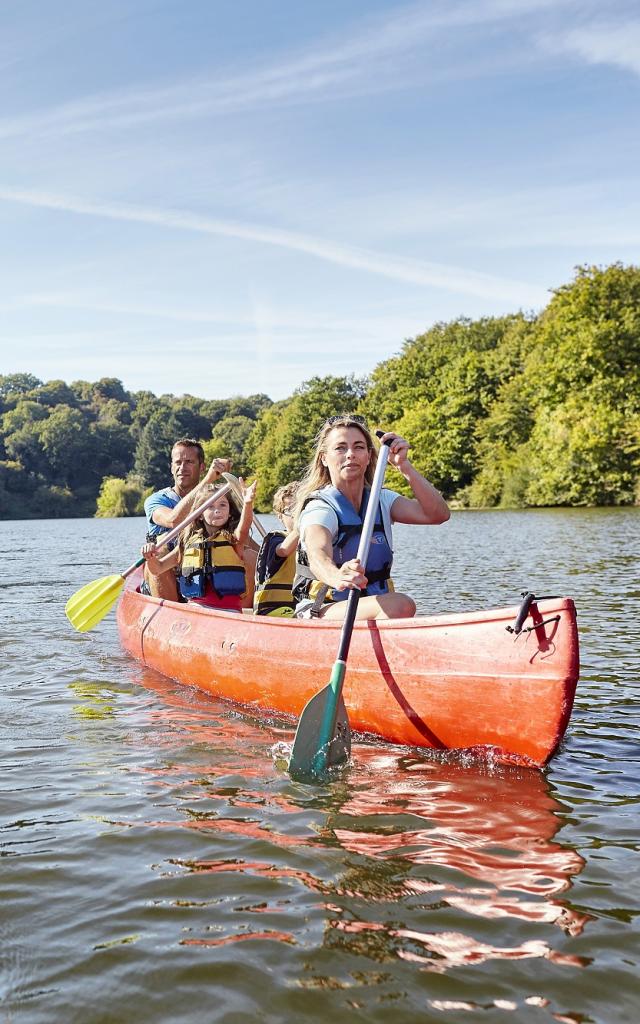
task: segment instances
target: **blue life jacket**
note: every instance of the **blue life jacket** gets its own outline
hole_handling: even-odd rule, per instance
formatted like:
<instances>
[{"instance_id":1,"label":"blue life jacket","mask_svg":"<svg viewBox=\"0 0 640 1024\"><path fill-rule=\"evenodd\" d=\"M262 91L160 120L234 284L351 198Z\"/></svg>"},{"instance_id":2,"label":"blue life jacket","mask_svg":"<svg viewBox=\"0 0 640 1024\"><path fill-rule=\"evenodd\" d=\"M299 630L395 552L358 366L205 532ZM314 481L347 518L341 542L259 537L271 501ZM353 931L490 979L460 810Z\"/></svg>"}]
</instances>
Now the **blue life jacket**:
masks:
<instances>
[{"instance_id":1,"label":"blue life jacket","mask_svg":"<svg viewBox=\"0 0 640 1024\"><path fill-rule=\"evenodd\" d=\"M359 514L338 488L328 486L309 495L307 501L320 500L330 506L336 514L338 521L338 533L333 544L333 560L338 567L356 557L370 493L370 488L365 488ZM394 588L390 578L393 555L390 514L378 503L373 532L365 569L368 584L362 595L374 595L388 592ZM306 552L299 546L293 593L297 602L309 598L315 598L323 584L316 580L309 567ZM328 589L324 601L339 601L347 599L350 590L336 591Z\"/></svg>"},{"instance_id":2,"label":"blue life jacket","mask_svg":"<svg viewBox=\"0 0 640 1024\"><path fill-rule=\"evenodd\" d=\"M246 573L244 563L235 551L232 534L222 528L211 538L207 537L202 530L195 531L185 544L178 584L181 595L188 599L205 597L207 577L210 579L214 590L219 597L244 594L246 590Z\"/></svg>"}]
</instances>

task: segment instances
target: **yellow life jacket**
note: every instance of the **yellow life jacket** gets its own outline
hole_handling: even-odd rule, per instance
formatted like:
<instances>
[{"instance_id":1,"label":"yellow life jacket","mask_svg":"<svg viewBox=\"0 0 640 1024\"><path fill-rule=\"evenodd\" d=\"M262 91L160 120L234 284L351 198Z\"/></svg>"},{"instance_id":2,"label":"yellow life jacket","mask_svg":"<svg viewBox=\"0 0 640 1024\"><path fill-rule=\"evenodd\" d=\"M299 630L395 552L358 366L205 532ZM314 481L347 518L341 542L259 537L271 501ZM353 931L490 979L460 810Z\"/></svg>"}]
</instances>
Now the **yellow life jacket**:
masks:
<instances>
[{"instance_id":1,"label":"yellow life jacket","mask_svg":"<svg viewBox=\"0 0 640 1024\"><path fill-rule=\"evenodd\" d=\"M208 537L203 530L196 530L189 538L184 549L178 582L180 591L185 598L204 597L206 588L206 582L209 578L214 589L219 598L231 595L242 595L246 593L246 573L244 563L235 550L233 536L229 531L220 530L212 537Z\"/></svg>"},{"instance_id":2,"label":"yellow life jacket","mask_svg":"<svg viewBox=\"0 0 640 1024\"><path fill-rule=\"evenodd\" d=\"M348 590L344 592L334 591L329 587L317 579L313 579L310 584L308 590L308 598L318 602L319 607L326 603L338 600L343 600L343 593L348 594ZM386 579L386 592L395 593L395 588L392 578ZM366 595L368 590L362 592Z\"/></svg>"},{"instance_id":3,"label":"yellow life jacket","mask_svg":"<svg viewBox=\"0 0 640 1024\"><path fill-rule=\"evenodd\" d=\"M276 549L285 537L283 533L276 531L267 534L263 540L257 557L256 568L256 581L253 608L254 614L284 617L293 617L295 604L292 594L292 585L295 574L296 560L295 552L286 558L277 555Z\"/></svg>"}]
</instances>

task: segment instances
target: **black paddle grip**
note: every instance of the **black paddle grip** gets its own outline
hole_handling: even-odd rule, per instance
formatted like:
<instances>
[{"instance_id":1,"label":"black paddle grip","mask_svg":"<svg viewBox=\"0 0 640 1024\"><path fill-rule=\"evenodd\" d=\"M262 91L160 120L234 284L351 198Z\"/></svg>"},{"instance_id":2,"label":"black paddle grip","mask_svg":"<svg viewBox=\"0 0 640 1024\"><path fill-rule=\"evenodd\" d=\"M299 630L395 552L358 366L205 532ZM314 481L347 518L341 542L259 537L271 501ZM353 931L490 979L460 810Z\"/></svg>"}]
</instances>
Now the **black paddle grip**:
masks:
<instances>
[{"instance_id":1,"label":"black paddle grip","mask_svg":"<svg viewBox=\"0 0 640 1024\"><path fill-rule=\"evenodd\" d=\"M379 439L383 437L385 432L381 430L376 430L375 433L376 435ZM389 446L391 443L392 439L389 439L384 443Z\"/></svg>"}]
</instances>

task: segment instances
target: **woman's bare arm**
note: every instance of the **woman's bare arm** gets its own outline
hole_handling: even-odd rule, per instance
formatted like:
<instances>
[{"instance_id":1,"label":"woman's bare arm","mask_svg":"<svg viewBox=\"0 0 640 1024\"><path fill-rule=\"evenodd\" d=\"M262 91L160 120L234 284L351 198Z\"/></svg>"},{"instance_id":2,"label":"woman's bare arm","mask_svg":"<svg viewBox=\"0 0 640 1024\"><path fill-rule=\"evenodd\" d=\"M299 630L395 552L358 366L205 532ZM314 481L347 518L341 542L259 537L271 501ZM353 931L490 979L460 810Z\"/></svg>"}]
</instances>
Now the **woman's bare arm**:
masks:
<instances>
[{"instance_id":1,"label":"woman's bare arm","mask_svg":"<svg viewBox=\"0 0 640 1024\"><path fill-rule=\"evenodd\" d=\"M406 440L388 431L383 437L382 442L391 437L389 461L405 478L413 491L414 499L400 496L392 503L391 514L394 522L417 525L437 525L445 522L451 517L447 504L438 490L416 470L408 458L409 444Z\"/></svg>"},{"instance_id":2,"label":"woman's bare arm","mask_svg":"<svg viewBox=\"0 0 640 1024\"><path fill-rule=\"evenodd\" d=\"M333 589L340 590L366 587L368 582L361 564L356 558L346 562L338 569L333 560L333 550L331 534L327 528L316 524L308 526L305 531L305 547L308 557L310 568L316 578Z\"/></svg>"}]
</instances>

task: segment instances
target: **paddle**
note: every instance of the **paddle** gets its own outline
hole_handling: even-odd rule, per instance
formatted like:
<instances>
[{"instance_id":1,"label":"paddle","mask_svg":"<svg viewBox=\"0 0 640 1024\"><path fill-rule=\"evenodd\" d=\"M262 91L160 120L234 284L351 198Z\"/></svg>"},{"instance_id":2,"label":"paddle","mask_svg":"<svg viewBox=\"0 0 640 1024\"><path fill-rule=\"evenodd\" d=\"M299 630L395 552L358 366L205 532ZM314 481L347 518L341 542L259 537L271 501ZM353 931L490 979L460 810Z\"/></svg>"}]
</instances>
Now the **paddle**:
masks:
<instances>
[{"instance_id":1,"label":"paddle","mask_svg":"<svg viewBox=\"0 0 640 1024\"><path fill-rule=\"evenodd\" d=\"M242 510L244 499L243 492L238 478L232 474L224 471L222 475L227 482L231 485L231 495L239 509ZM257 529L263 539L267 536L267 532L260 522L259 522L254 514L252 519L252 523Z\"/></svg>"},{"instance_id":2,"label":"paddle","mask_svg":"<svg viewBox=\"0 0 640 1024\"><path fill-rule=\"evenodd\" d=\"M342 693L348 654L360 596L360 589L351 589L347 599L347 609L341 632L337 658L334 664L329 683L308 702L301 714L288 767L290 775L294 778L304 780L321 779L331 765L342 763L350 757L350 728ZM365 517L356 557L366 566L389 451L388 442L381 447L371 488ZM379 430L376 435L383 436Z\"/></svg>"},{"instance_id":3,"label":"paddle","mask_svg":"<svg viewBox=\"0 0 640 1024\"><path fill-rule=\"evenodd\" d=\"M73 627L80 632L85 632L93 628L110 610L117 600L127 577L146 561L141 557L122 573L104 577L88 583L70 597L65 606L65 612ZM177 538L183 529L196 519L222 496L231 490L231 484L227 483L211 494L198 508L193 510L173 529L159 537L158 548Z\"/></svg>"}]
</instances>

